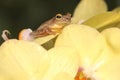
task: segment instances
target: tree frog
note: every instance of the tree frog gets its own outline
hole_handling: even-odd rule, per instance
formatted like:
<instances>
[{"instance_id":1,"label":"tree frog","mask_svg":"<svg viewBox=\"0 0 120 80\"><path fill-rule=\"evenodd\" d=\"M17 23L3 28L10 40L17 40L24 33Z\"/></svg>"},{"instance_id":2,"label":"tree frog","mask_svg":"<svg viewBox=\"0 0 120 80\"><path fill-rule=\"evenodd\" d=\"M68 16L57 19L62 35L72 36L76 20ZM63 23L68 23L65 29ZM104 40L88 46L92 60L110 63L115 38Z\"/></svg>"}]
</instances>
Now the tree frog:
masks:
<instances>
[{"instance_id":1,"label":"tree frog","mask_svg":"<svg viewBox=\"0 0 120 80\"><path fill-rule=\"evenodd\" d=\"M65 14L67 15L58 14L51 19L47 21L40 25L38 29L30 33L30 36L34 38L43 37L48 35L52 35L61 33L61 32L64 27L65 26L69 24L70 24L71 20L71 14L69 13Z\"/></svg>"},{"instance_id":2,"label":"tree frog","mask_svg":"<svg viewBox=\"0 0 120 80\"><path fill-rule=\"evenodd\" d=\"M71 20L71 14L69 13L65 14L67 15L58 14L51 19L47 21L40 25L38 29L34 31L33 31L30 29L24 29L21 31L20 32L18 36L18 39L21 40L31 40L35 38L42 37L49 35L51 35L60 34L62 30L66 25L70 24ZM9 34L11 33L7 30L4 30L2 34L2 38L5 40L8 40L9 39L7 35L5 34Z\"/></svg>"}]
</instances>

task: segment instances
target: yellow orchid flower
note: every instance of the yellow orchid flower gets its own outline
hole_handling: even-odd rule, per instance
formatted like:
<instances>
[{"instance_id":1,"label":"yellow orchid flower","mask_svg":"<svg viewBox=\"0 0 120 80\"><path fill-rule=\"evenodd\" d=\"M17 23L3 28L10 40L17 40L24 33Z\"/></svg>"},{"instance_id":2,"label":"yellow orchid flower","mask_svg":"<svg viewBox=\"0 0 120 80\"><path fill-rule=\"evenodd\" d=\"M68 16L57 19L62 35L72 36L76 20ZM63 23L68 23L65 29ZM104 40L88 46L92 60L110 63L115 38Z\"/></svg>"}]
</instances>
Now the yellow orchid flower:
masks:
<instances>
[{"instance_id":1,"label":"yellow orchid flower","mask_svg":"<svg viewBox=\"0 0 120 80\"><path fill-rule=\"evenodd\" d=\"M8 80L12 79L17 80L59 80L63 79L64 80L85 80L83 79L79 79L75 78L75 77L77 73L78 69L83 69L78 73L80 73L79 78L84 78L87 80L91 79L100 80L119 80L119 72L120 74L119 68L120 64L119 63L120 44L119 40L120 36L120 29L116 28L108 28L101 32L99 32L95 29L85 25L73 24L66 26L63 31L58 37L55 43L55 46L49 50L46 50L41 46L36 43L27 41L11 39L3 43L0 48L0 79L3 80Z\"/></svg>"},{"instance_id":2,"label":"yellow orchid flower","mask_svg":"<svg viewBox=\"0 0 120 80\"><path fill-rule=\"evenodd\" d=\"M120 78L119 76L120 72L119 70L120 66L119 62L120 60L120 41L119 43L120 35L120 29L118 28L110 28L106 29L100 33L95 29L85 25L74 24L70 24L72 25L67 26L59 36L56 41L55 46L55 47L62 46L70 46L74 48L78 51L80 58L80 68L84 69L83 70L84 76L91 79L90 80L93 80L119 80ZM80 80L84 80L84 79L79 79ZM88 80L89 79L85 79L86 80Z\"/></svg>"},{"instance_id":3,"label":"yellow orchid flower","mask_svg":"<svg viewBox=\"0 0 120 80\"><path fill-rule=\"evenodd\" d=\"M20 40L9 40L5 42L0 46L0 80L60 80L63 78L65 78L65 80L74 80L74 76L76 75L77 70L79 67L79 57L75 49L73 49L69 47L58 47L52 48L52 49L48 51L44 49L44 48L33 42L24 41Z\"/></svg>"},{"instance_id":4,"label":"yellow orchid flower","mask_svg":"<svg viewBox=\"0 0 120 80\"><path fill-rule=\"evenodd\" d=\"M0 80L120 80L119 73L120 75L119 67L120 69L119 59L120 61L120 44L119 40L120 36L120 29L118 28L119 24L119 16L120 18L119 12L119 8L116 9L112 11L111 12L107 11L107 6L104 0L82 0L75 10L74 14L72 18L72 23L65 27L60 35L51 35L44 37L38 38L32 41L24 41L27 39L31 39L28 33L26 38L26 35L19 35L19 38L24 38L25 40L21 40L11 39L4 42L0 47ZM52 48L47 49L42 47L44 43L48 47L52 45ZM46 43L50 40L56 37L57 36L58 36L56 40L54 39L55 42L52 41L52 43ZM29 34L33 30L28 29L24 29L27 30ZM106 29L102 29L100 33L98 30L102 28L108 28ZM112 27L114 26L118 26L115 28L109 28L107 27ZM79 21L82 22L82 24L79 24ZM98 6L96 8L96 5L100 5Z\"/></svg>"}]
</instances>

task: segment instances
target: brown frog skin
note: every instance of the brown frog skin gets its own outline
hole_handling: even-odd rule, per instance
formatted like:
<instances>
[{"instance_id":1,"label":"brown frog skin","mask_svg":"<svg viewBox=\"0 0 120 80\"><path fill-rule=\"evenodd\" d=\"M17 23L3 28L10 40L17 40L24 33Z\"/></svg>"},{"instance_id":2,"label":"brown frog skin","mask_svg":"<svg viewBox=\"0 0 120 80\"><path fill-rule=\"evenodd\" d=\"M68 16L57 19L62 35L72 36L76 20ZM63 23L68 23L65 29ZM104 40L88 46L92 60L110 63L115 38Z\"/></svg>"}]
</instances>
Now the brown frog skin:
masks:
<instances>
[{"instance_id":1,"label":"brown frog skin","mask_svg":"<svg viewBox=\"0 0 120 80\"><path fill-rule=\"evenodd\" d=\"M67 15L57 14L56 16L49 20L40 25L38 29L30 33L30 36L34 38L43 37L49 35L53 35L61 33L62 29L67 25L70 24L71 20L71 14L69 13L65 14Z\"/></svg>"}]
</instances>

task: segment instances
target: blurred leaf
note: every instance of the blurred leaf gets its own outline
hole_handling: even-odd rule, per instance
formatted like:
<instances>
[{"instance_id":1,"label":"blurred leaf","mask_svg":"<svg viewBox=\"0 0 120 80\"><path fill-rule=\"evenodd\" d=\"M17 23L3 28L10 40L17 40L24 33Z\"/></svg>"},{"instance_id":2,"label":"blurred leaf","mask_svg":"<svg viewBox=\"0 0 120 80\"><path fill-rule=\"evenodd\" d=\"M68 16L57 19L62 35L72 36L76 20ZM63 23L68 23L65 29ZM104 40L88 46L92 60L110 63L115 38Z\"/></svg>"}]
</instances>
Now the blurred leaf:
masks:
<instances>
[{"instance_id":1,"label":"blurred leaf","mask_svg":"<svg viewBox=\"0 0 120 80\"><path fill-rule=\"evenodd\" d=\"M45 43L42 44L43 47L48 50L52 48L53 46L54 48L55 41L57 37L57 36L53 38Z\"/></svg>"},{"instance_id":2,"label":"blurred leaf","mask_svg":"<svg viewBox=\"0 0 120 80\"><path fill-rule=\"evenodd\" d=\"M56 35L51 35L43 37L37 38L33 41L41 45L46 49L48 50L49 49L53 47L58 34Z\"/></svg>"},{"instance_id":3,"label":"blurred leaf","mask_svg":"<svg viewBox=\"0 0 120 80\"><path fill-rule=\"evenodd\" d=\"M120 14L116 12L107 12L103 13L96 15L84 22L83 23L83 24L88 25L95 28L100 29L111 27L116 24L120 22Z\"/></svg>"},{"instance_id":4,"label":"blurred leaf","mask_svg":"<svg viewBox=\"0 0 120 80\"><path fill-rule=\"evenodd\" d=\"M37 38L33 41L39 44L43 44L52 39L56 37L58 35L50 35L48 36Z\"/></svg>"},{"instance_id":5,"label":"blurred leaf","mask_svg":"<svg viewBox=\"0 0 120 80\"><path fill-rule=\"evenodd\" d=\"M118 8L113 9L113 11L118 12L120 12L120 7L116 7Z\"/></svg>"}]
</instances>

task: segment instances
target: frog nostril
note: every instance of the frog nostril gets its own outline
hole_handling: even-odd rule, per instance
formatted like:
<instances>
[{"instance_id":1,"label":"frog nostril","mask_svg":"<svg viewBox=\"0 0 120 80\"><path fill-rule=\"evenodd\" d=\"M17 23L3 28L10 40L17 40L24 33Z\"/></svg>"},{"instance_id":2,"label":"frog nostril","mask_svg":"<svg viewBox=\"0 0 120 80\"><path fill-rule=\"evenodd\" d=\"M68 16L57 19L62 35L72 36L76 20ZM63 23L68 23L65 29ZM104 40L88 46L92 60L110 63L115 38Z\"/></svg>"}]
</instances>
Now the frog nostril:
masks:
<instances>
[{"instance_id":1,"label":"frog nostril","mask_svg":"<svg viewBox=\"0 0 120 80\"><path fill-rule=\"evenodd\" d=\"M71 18L67 17L65 18L68 20Z\"/></svg>"}]
</instances>

